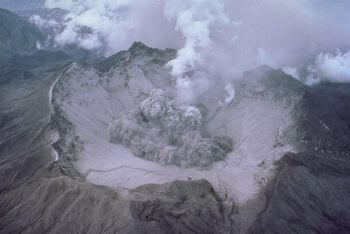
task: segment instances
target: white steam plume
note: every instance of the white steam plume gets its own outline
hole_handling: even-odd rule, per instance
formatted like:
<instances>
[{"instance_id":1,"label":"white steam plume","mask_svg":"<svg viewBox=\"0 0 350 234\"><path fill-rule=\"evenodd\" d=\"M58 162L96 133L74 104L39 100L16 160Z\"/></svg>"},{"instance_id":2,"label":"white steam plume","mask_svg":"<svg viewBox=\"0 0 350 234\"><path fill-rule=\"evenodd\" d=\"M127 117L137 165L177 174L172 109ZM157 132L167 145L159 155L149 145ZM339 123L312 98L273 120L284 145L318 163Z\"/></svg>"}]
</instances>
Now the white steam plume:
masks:
<instances>
[{"instance_id":1,"label":"white steam plume","mask_svg":"<svg viewBox=\"0 0 350 234\"><path fill-rule=\"evenodd\" d=\"M178 50L177 57L166 65L171 66L171 74L177 78L177 86L182 102L188 102L192 100L193 84L186 74L187 73L195 70L198 66L203 64L201 54L201 50L206 49L213 43L210 35L212 27L228 24L229 20L224 13L224 6L222 2L218 0L195 0L191 1L185 0L169 0L165 2L165 13L168 19L175 21L175 30L180 31L184 39L184 47ZM206 85L203 79L200 86L206 86Z\"/></svg>"},{"instance_id":2,"label":"white steam plume","mask_svg":"<svg viewBox=\"0 0 350 234\"><path fill-rule=\"evenodd\" d=\"M183 77L185 73L194 69L197 63L201 63L200 49L208 47L211 42L210 34L211 28L217 24L226 24L230 21L223 12L224 6L222 3L217 0L196 0L192 1L184 0L170 0L165 2L165 13L170 20L175 19L176 23L175 29L181 32L185 40L185 44L183 48L178 51L177 58L169 62L169 64L172 68L171 74L177 77Z\"/></svg>"},{"instance_id":3,"label":"white steam plume","mask_svg":"<svg viewBox=\"0 0 350 234\"><path fill-rule=\"evenodd\" d=\"M337 48L348 50L350 46L350 30L348 29L350 1L346 0L329 1L324 0L176 0L46 0L46 6L50 8L59 7L71 12L65 18L64 29L56 35L56 40L60 45L74 43L89 49L97 49L106 55L110 55L122 49L126 49L135 41L141 41L152 47L164 48L168 47L178 49L178 57L169 63L173 75L179 78L179 86L191 91L190 98L196 95L197 90L205 89L218 79L228 79L239 76L244 71L264 64L283 69L296 77L300 75L296 73L308 62L320 54L325 55ZM324 62L322 58L318 63L323 64L318 71L322 76L329 75L331 81L340 82L346 81L340 73L346 70L344 65L332 65L337 66L338 74L326 74L323 67L330 66L326 60L339 61L345 62L347 57L327 55ZM186 75L192 76L189 81Z\"/></svg>"},{"instance_id":4,"label":"white steam plume","mask_svg":"<svg viewBox=\"0 0 350 234\"><path fill-rule=\"evenodd\" d=\"M56 41L58 45L73 44L77 44L86 49L96 49L108 56L121 50L127 49L134 41L142 41L150 46L162 48L171 47L178 47L180 39L177 41L178 33L171 29L163 13L163 6L162 2L154 0L80 0L47 0L45 6L49 8L60 8L70 12L65 17L64 29L56 35Z\"/></svg>"},{"instance_id":5,"label":"white steam plume","mask_svg":"<svg viewBox=\"0 0 350 234\"><path fill-rule=\"evenodd\" d=\"M45 19L38 15L33 15L29 18L29 22L38 26L38 27L43 29L48 28L54 28L58 26L58 23L54 20L49 20Z\"/></svg>"},{"instance_id":6,"label":"white steam plume","mask_svg":"<svg viewBox=\"0 0 350 234\"><path fill-rule=\"evenodd\" d=\"M323 53L319 55L313 64L309 66L308 71L309 71L309 75L306 80L307 84L311 85L323 81L327 81L337 83L350 82L350 50L346 53L342 53L339 51L334 55L329 53L323 54Z\"/></svg>"}]
</instances>

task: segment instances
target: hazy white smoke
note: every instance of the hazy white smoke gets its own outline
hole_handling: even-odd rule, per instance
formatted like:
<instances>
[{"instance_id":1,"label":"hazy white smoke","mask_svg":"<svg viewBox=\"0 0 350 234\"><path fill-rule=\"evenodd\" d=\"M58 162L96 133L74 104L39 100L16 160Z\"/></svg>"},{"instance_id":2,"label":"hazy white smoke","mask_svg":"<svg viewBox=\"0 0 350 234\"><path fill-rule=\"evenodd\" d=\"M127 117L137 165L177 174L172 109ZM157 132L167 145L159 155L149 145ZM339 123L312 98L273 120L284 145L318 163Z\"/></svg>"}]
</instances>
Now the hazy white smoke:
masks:
<instances>
[{"instance_id":1,"label":"hazy white smoke","mask_svg":"<svg viewBox=\"0 0 350 234\"><path fill-rule=\"evenodd\" d=\"M168 24L163 12L163 6L162 2L155 0L138 0L134 1L128 0L47 0L45 5L49 8L60 8L69 11L65 18L64 29L56 35L56 41L58 45L73 44L77 44L86 49L98 49L105 55L110 55L124 49L126 49L135 41L142 41L151 46L163 48L168 47L177 47L180 43L174 38L178 38L177 33L173 30L168 30L172 27Z\"/></svg>"},{"instance_id":2,"label":"hazy white smoke","mask_svg":"<svg viewBox=\"0 0 350 234\"><path fill-rule=\"evenodd\" d=\"M185 44L183 48L178 51L177 58L169 62L169 64L172 68L172 75L179 77L183 77L186 72L191 71L195 68L196 64L201 62L200 49L208 47L211 42L212 42L210 36L211 28L219 24L226 24L230 21L223 12L224 8L223 3L216 0L195 0L191 1L185 0L168 0L165 4L165 13L170 20L174 19L176 22L175 30L180 31L185 40Z\"/></svg>"},{"instance_id":3,"label":"hazy white smoke","mask_svg":"<svg viewBox=\"0 0 350 234\"><path fill-rule=\"evenodd\" d=\"M332 56L326 54L338 48L345 49L350 49L350 30L348 29L350 1L346 0L329 1L325 0L210 0L46 0L46 6L50 8L59 7L71 12L65 18L64 29L56 34L56 42L62 44L76 43L85 48L99 50L106 55L110 55L122 49L126 49L135 41L142 41L149 46L161 48L169 47L179 49L177 58L169 63L173 75L179 78L178 86L190 91L208 88L213 80L224 79L240 76L241 72L265 64L278 68L282 68L298 79L298 70L321 53L327 56L316 63L321 68L317 71L320 75L332 77L331 81L341 82L346 69L336 61L346 61L346 56ZM338 72L330 74L325 73L325 67L337 67ZM190 98L195 94L187 92L181 95ZM330 66L328 61L335 61Z\"/></svg>"},{"instance_id":4,"label":"hazy white smoke","mask_svg":"<svg viewBox=\"0 0 350 234\"><path fill-rule=\"evenodd\" d=\"M184 39L184 44L183 48L179 49L176 58L168 63L167 65L171 67L171 74L177 78L177 85L182 102L186 102L190 101L194 86L193 81L185 74L198 68L199 65L203 65L201 51L210 47L213 42L211 39L211 28L229 24L229 20L224 12L224 4L218 0L194 0L190 1L186 0L167 0L165 3L164 12L168 19L175 21L175 30L181 32L181 34ZM205 85L204 78L201 81L201 86Z\"/></svg>"},{"instance_id":5,"label":"hazy white smoke","mask_svg":"<svg viewBox=\"0 0 350 234\"><path fill-rule=\"evenodd\" d=\"M116 1L100 0L96 1L88 0L80 0L76 1L70 0L47 0L46 6L50 8L60 8L70 12L65 18L65 28L56 37L56 42L60 45L71 44L75 43L86 49L96 49L101 48L104 40L109 41L113 35L113 30L128 30L127 25L131 28L133 27L132 22L121 14L111 14L111 13L120 11L123 7L127 7L127 1ZM114 42L117 43L120 41L120 37ZM86 30L84 32L84 26Z\"/></svg>"},{"instance_id":6,"label":"hazy white smoke","mask_svg":"<svg viewBox=\"0 0 350 234\"><path fill-rule=\"evenodd\" d=\"M58 23L54 20L49 20L45 19L38 15L33 15L29 18L29 22L30 22L38 26L38 27L43 29L48 28L54 28L58 26Z\"/></svg>"},{"instance_id":7,"label":"hazy white smoke","mask_svg":"<svg viewBox=\"0 0 350 234\"><path fill-rule=\"evenodd\" d=\"M312 65L308 67L309 75L306 80L307 84L311 85L323 81L336 82L334 83L350 82L350 50L346 53L341 53L339 50L335 55L327 53L325 54L320 54Z\"/></svg>"}]
</instances>

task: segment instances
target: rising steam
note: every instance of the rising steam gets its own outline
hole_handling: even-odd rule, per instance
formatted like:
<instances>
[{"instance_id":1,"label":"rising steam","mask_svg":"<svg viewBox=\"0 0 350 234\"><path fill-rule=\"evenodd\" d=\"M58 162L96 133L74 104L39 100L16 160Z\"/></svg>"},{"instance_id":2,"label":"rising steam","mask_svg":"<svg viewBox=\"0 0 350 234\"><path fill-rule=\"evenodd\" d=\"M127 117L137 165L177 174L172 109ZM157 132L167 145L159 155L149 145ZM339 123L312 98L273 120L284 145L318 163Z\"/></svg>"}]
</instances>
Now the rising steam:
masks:
<instances>
[{"instance_id":1,"label":"rising steam","mask_svg":"<svg viewBox=\"0 0 350 234\"><path fill-rule=\"evenodd\" d=\"M94 49L105 55L110 55L120 50L126 49L135 41L142 41L149 46L161 48L169 47L178 49L178 54L176 58L168 63L171 74L178 78L178 86L185 90L200 90L209 87L214 80L238 77L244 71L265 64L277 68L281 68L296 78L303 80L307 80L309 84L326 80L333 82L343 82L349 80L350 64L349 54L350 40L350 31L348 27L350 2L345 0L332 1L322 0L283 0L263 0L132 0L47 0L45 5L49 8L61 8L69 12L65 17L63 29L58 31L55 36L57 45L76 44L87 49ZM304 77L299 72L309 61L314 61L308 70L309 74ZM184 99L192 99L193 93L189 97ZM337 49L341 51L334 55Z\"/></svg>"},{"instance_id":2,"label":"rising steam","mask_svg":"<svg viewBox=\"0 0 350 234\"><path fill-rule=\"evenodd\" d=\"M311 85L315 83L318 83L322 81L328 81L336 83L350 82L350 51L346 53L343 53L339 51L335 55L327 53L325 54L320 54L312 65L310 65L308 69L309 73L306 82Z\"/></svg>"}]
</instances>

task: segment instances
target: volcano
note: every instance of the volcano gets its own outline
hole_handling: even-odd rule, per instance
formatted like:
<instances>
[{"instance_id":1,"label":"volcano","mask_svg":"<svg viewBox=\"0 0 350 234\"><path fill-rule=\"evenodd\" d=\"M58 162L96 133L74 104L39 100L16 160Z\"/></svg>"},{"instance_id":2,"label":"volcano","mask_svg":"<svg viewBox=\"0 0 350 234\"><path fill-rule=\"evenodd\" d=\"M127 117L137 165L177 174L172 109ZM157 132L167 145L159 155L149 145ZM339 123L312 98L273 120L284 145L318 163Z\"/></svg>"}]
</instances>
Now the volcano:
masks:
<instances>
[{"instance_id":1,"label":"volcano","mask_svg":"<svg viewBox=\"0 0 350 234\"><path fill-rule=\"evenodd\" d=\"M134 42L130 48L107 57L77 50L50 48L44 50L35 46L44 40L40 30L13 13L0 9L0 21L7 22L0 30L0 50L2 59L0 72L0 233L306 233L350 233L350 85L346 83L331 83L325 82L310 86L279 69L268 66L261 66L245 72L238 78L227 80L221 79L186 103L179 101L178 81L167 64L177 57L177 50L152 48L141 42ZM188 72L189 79L196 74Z\"/></svg>"}]
</instances>

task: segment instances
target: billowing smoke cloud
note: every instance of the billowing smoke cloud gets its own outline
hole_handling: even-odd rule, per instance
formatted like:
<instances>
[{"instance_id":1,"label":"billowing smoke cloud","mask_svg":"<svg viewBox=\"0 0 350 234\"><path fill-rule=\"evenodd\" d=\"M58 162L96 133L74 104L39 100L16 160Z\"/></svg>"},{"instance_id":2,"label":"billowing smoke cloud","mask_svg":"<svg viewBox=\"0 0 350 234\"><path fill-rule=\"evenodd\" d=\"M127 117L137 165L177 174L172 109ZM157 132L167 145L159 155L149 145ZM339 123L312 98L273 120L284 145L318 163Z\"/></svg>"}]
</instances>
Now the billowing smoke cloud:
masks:
<instances>
[{"instance_id":1,"label":"billowing smoke cloud","mask_svg":"<svg viewBox=\"0 0 350 234\"><path fill-rule=\"evenodd\" d=\"M350 51L344 54L339 51L335 55L327 53L325 54L320 54L312 65L308 67L309 74L306 80L307 84L311 85L323 81L328 81L338 83L346 82L350 82Z\"/></svg>"},{"instance_id":2,"label":"billowing smoke cloud","mask_svg":"<svg viewBox=\"0 0 350 234\"><path fill-rule=\"evenodd\" d=\"M212 27L217 27L223 25L228 24L229 20L224 13L224 7L223 3L217 0L195 0L191 1L185 0L169 0L165 2L165 13L168 19L176 21L175 30L180 31L184 39L184 47L179 50L176 58L168 63L171 68L171 74L177 78L177 85L178 89L182 93L178 96L182 97L182 101L188 101L186 98L192 99L187 95L192 93L192 83L186 73L193 71L200 65L204 65L201 56L201 51L210 47L213 42L210 35Z\"/></svg>"},{"instance_id":3,"label":"billowing smoke cloud","mask_svg":"<svg viewBox=\"0 0 350 234\"><path fill-rule=\"evenodd\" d=\"M216 0L196 0L192 1L184 0L171 0L166 2L165 7L165 12L168 18L177 20L175 29L181 32L185 40L185 44L183 48L179 50L177 58L169 62L169 64L172 68L172 75L182 77L185 73L193 70L196 64L201 62L200 54L199 50L208 47L211 42L210 33L210 28L218 24L226 24L230 21L223 12L224 6L223 4Z\"/></svg>"},{"instance_id":4,"label":"billowing smoke cloud","mask_svg":"<svg viewBox=\"0 0 350 234\"><path fill-rule=\"evenodd\" d=\"M322 81L328 76L330 81L340 82L346 80L346 65L339 65L347 62L347 54L329 55L338 48L347 51L350 47L350 31L346 22L350 22L350 1L346 0L329 1L324 0L212 0L46 0L46 6L50 8L59 7L70 12L65 18L64 28L56 36L56 42L60 45L74 43L88 49L97 49L107 56L123 49L127 49L134 41L142 41L149 46L161 48L169 47L178 49L178 57L167 65L171 68L171 73L178 78L178 85L185 90L202 90L208 88L213 81L230 79L239 76L244 71L265 64L277 68L281 68L295 77L304 80L298 72L307 63L317 58L316 66L320 67L311 73L323 78L314 78ZM331 67L335 70L331 73L325 71ZM189 99L193 98L193 94L187 93Z\"/></svg>"},{"instance_id":5,"label":"billowing smoke cloud","mask_svg":"<svg viewBox=\"0 0 350 234\"><path fill-rule=\"evenodd\" d=\"M58 26L58 24L55 20L45 19L38 15L32 15L29 19L30 22L36 25L40 28L53 28Z\"/></svg>"},{"instance_id":6,"label":"billowing smoke cloud","mask_svg":"<svg viewBox=\"0 0 350 234\"><path fill-rule=\"evenodd\" d=\"M180 38L168 23L163 13L163 7L161 2L154 0L139 0L135 1L123 0L47 0L45 5L49 8L60 8L70 12L65 17L64 29L56 35L56 41L58 45L73 44L77 44L86 49L96 49L107 56L129 47L135 41L142 41L150 46L163 48L170 47L177 47L181 44L174 38Z\"/></svg>"}]
</instances>

